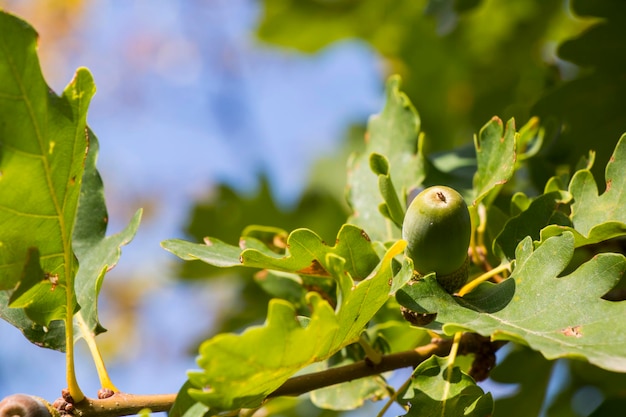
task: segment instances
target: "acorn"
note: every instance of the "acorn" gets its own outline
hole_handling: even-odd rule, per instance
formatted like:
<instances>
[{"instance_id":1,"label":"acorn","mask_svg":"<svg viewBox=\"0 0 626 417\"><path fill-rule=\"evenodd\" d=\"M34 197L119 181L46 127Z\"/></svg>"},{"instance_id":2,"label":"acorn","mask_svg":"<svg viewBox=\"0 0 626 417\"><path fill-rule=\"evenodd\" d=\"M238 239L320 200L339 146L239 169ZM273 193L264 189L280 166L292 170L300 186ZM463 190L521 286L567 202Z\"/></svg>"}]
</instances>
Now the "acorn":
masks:
<instances>
[{"instance_id":1,"label":"acorn","mask_svg":"<svg viewBox=\"0 0 626 417\"><path fill-rule=\"evenodd\" d=\"M415 197L408 208L403 222L402 233L403 240L407 240L406 255L412 259L416 273L420 276L435 272L438 283L448 292L452 294L464 285L468 277L469 265L468 250L471 234L471 222L468 208L462 196L452 188L444 186L434 186L425 189Z\"/></svg>"},{"instance_id":2,"label":"acorn","mask_svg":"<svg viewBox=\"0 0 626 417\"><path fill-rule=\"evenodd\" d=\"M4 398L0 403L0 417L52 417L52 414L49 408L44 404L44 400L37 397L24 394L15 394Z\"/></svg>"}]
</instances>

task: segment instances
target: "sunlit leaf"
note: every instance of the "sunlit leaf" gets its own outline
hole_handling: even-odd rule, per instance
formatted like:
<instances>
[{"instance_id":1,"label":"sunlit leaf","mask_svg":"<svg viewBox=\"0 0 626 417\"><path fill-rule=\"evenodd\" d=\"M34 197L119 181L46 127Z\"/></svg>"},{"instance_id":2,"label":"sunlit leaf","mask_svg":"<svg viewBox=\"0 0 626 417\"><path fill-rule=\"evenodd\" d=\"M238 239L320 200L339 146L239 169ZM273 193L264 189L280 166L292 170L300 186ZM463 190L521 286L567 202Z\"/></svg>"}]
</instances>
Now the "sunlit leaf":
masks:
<instances>
[{"instance_id":1,"label":"sunlit leaf","mask_svg":"<svg viewBox=\"0 0 626 417\"><path fill-rule=\"evenodd\" d=\"M372 275L354 286L351 278L345 272L345 261L334 254L329 254L330 271L338 282L340 293L338 306L334 310L318 293L310 292L306 297L313 312L306 325L302 325L292 304L276 298L270 302L266 325L249 328L241 334L221 334L205 342L200 348L198 363L203 370L191 372L188 377L195 388L190 390L190 395L195 399L215 408L226 409L257 406L267 396L297 371L312 363L326 359L343 347L357 340L364 327L387 300L389 296L393 257L405 250L401 241L389 250Z\"/></svg>"},{"instance_id":2,"label":"sunlit leaf","mask_svg":"<svg viewBox=\"0 0 626 417\"><path fill-rule=\"evenodd\" d=\"M483 127L475 138L475 142L477 165L477 171L474 176L473 185L475 193L474 204L476 204L487 197L492 190L497 189L510 180L515 171L516 155L516 133L514 120L510 119L504 129L502 122L499 118L495 117Z\"/></svg>"},{"instance_id":3,"label":"sunlit leaf","mask_svg":"<svg viewBox=\"0 0 626 417\"><path fill-rule=\"evenodd\" d=\"M53 321L65 319L65 310L77 308L72 282L78 266L72 250L71 241L77 209L88 142L86 123L87 109L95 88L91 74L85 69L80 69L60 97L50 91L42 76L36 53L37 35L31 27L11 15L0 13L0 196L0 290L12 290L19 283L19 290L12 299L26 317L18 319L15 311L8 314L6 304L0 308L3 317L12 317L11 323L26 324L30 318L45 333ZM28 255L38 253L40 268L24 268ZM49 347L63 349L62 345L49 343ZM32 329L22 329L28 337ZM44 298L42 291L47 289L48 293Z\"/></svg>"},{"instance_id":4,"label":"sunlit leaf","mask_svg":"<svg viewBox=\"0 0 626 417\"><path fill-rule=\"evenodd\" d=\"M98 321L98 297L105 274L116 265L121 254L121 246L125 245L131 241L137 230L141 217L141 210L137 212L126 229L112 236L105 237L108 220L102 180L96 168L96 163L99 147L97 139L93 133L89 130L89 147L85 163L85 168L76 221L73 234L72 246L80 265L75 280L75 291L78 302L81 308L74 318L74 339L85 338L92 338L105 330Z\"/></svg>"},{"instance_id":5,"label":"sunlit leaf","mask_svg":"<svg viewBox=\"0 0 626 417\"><path fill-rule=\"evenodd\" d=\"M362 229L346 223L339 232L334 246L328 246L317 234L307 229L297 229L290 234L286 241L287 252L283 255L277 254L258 240L254 238L242 237L239 247L233 246L212 238L205 238L206 244L198 244L175 239L163 241L162 245L165 249L186 260L198 259L210 264L223 267L246 266L316 276L330 276L330 266L327 260L329 253L345 259L347 272L355 279L361 279L366 277L379 260L378 256L372 246L368 235Z\"/></svg>"},{"instance_id":6,"label":"sunlit leaf","mask_svg":"<svg viewBox=\"0 0 626 417\"><path fill-rule=\"evenodd\" d=\"M370 166L373 172L378 175L378 183L380 192L384 202L379 204L379 210L383 216L393 221L398 228L402 228L403 219L404 219L406 200L404 203L399 200L398 194L392 181L389 170L389 165L387 159L382 155L373 152L370 156Z\"/></svg>"},{"instance_id":7,"label":"sunlit leaf","mask_svg":"<svg viewBox=\"0 0 626 417\"><path fill-rule=\"evenodd\" d=\"M236 244L238 237L245 235L244 230L250 225L270 226L288 231L303 228L314 230L325 240L334 239L336 232L344 222L347 215L347 208L327 189L316 185L306 189L293 207L280 207L274 199L271 187L266 178L261 178L258 189L254 193L245 194L225 185L221 185L212 190L209 198L204 199L196 204L191 212L186 232L198 242L207 236L231 244ZM209 264L198 262L181 263L181 276L187 278L205 278L225 273L225 272ZM253 273L240 268L235 273L249 278Z\"/></svg>"},{"instance_id":8,"label":"sunlit leaf","mask_svg":"<svg viewBox=\"0 0 626 417\"><path fill-rule=\"evenodd\" d=\"M606 186L603 192L599 194L598 186L590 168L580 170L575 173L569 185L569 191L573 200L571 207L571 227L551 226L541 231L541 239L544 240L551 236L560 234L564 229L573 233L576 240L576 247L600 242L613 238L626 235L626 184L626 179L624 175L626 171L626 134L620 138L610 159L606 166L605 175Z\"/></svg>"},{"instance_id":9,"label":"sunlit leaf","mask_svg":"<svg viewBox=\"0 0 626 417\"><path fill-rule=\"evenodd\" d=\"M398 200L405 206L409 191L420 185L425 176L425 160L421 151L420 122L418 114L406 95L400 91L400 77L392 77L387 83L387 102L381 113L371 118L368 125L365 151L361 154L353 155L349 162L348 183L348 200L353 212L349 222L364 228L373 240L386 241L400 236L400 229L380 213L379 206L383 201L379 190L378 175L370 170L370 155L376 152L387 159L389 170L387 174L393 181Z\"/></svg>"}]
</instances>

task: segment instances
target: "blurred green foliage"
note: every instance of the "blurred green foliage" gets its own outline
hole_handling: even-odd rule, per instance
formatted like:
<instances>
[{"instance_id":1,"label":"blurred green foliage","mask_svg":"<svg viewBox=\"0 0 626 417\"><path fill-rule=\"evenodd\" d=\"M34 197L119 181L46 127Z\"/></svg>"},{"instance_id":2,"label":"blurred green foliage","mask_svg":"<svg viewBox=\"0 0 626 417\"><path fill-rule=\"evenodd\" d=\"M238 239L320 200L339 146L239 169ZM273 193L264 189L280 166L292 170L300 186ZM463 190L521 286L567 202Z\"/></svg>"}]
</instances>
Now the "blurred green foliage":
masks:
<instances>
[{"instance_id":1,"label":"blurred green foliage","mask_svg":"<svg viewBox=\"0 0 626 417\"><path fill-rule=\"evenodd\" d=\"M514 2L493 0L405 0L389 1L367 0L264 0L262 20L258 29L258 36L269 43L306 52L315 52L334 42L355 39L365 41L379 52L384 59L385 69L381 82L390 74L402 74L403 89L418 110L427 136L424 152L448 150L468 142L486 120L495 115L507 120L513 116L519 126L536 114L548 130L548 146L544 147L542 161L533 164L532 175L536 188L540 190L557 167L567 164L572 166L592 148L597 152L597 167L604 167L616 142L626 126L626 116L622 110L626 103L626 79L623 75L626 62L626 11L623 2L615 0L544 0L519 0ZM594 174L602 180L600 168L596 168Z\"/></svg>"},{"instance_id":2,"label":"blurred green foliage","mask_svg":"<svg viewBox=\"0 0 626 417\"><path fill-rule=\"evenodd\" d=\"M603 180L603 168L609 160L615 142L626 129L626 36L626 3L615 0L572 0L572 9L577 15L601 19L577 37L562 43L557 50L561 58L579 66L579 72L577 77L561 83L542 97L532 110L552 129L553 144L545 153L544 172L534 170L543 177L553 174L552 167L565 164L574 165L579 158L590 150L596 150L596 163L593 172L598 182Z\"/></svg>"},{"instance_id":3,"label":"blurred green foliage","mask_svg":"<svg viewBox=\"0 0 626 417\"><path fill-rule=\"evenodd\" d=\"M559 81L557 61L553 53L555 43L579 31L582 24L571 17L560 0L477 1L425 0L399 0L395 1L359 0L322 1L317 0L265 0L263 19L258 30L259 37L271 43L308 52L317 51L333 42L345 39L361 39L376 49L384 57L387 75L397 73L402 76L404 90L420 113L423 129L429 137L425 151L447 150L467 142L485 121L496 115L506 120L513 116L521 125L531 116L530 109L548 87Z\"/></svg>"}]
</instances>

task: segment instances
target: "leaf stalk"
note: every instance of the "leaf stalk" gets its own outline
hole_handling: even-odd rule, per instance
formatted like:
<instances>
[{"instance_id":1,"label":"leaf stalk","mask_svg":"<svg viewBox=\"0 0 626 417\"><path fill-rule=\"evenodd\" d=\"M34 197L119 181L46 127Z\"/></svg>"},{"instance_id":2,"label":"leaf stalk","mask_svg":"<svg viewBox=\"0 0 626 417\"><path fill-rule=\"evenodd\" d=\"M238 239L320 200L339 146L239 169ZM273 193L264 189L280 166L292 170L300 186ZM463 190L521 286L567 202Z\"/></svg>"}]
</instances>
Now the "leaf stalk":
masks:
<instances>
[{"instance_id":1,"label":"leaf stalk","mask_svg":"<svg viewBox=\"0 0 626 417\"><path fill-rule=\"evenodd\" d=\"M76 315L76 322L82 330L83 337L88 347L94 362L101 386L101 388L109 389L115 392L120 392L113 383L110 378L103 359L94 337L83 317L80 315Z\"/></svg>"},{"instance_id":2,"label":"leaf stalk","mask_svg":"<svg viewBox=\"0 0 626 417\"><path fill-rule=\"evenodd\" d=\"M497 267L490 270L471 281L461 288L461 290L457 293L461 297L469 293L475 289L478 285L487 280L500 273L511 269L511 262L507 262L502 264Z\"/></svg>"}]
</instances>

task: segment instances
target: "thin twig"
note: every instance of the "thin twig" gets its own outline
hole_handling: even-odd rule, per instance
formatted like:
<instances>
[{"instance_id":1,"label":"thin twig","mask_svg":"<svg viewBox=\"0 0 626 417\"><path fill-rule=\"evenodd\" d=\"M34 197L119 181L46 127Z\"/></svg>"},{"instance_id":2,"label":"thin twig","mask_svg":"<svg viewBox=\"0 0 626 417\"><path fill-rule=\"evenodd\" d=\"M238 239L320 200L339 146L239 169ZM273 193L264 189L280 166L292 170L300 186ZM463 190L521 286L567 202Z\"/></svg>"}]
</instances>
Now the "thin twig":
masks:
<instances>
[{"instance_id":1,"label":"thin twig","mask_svg":"<svg viewBox=\"0 0 626 417\"><path fill-rule=\"evenodd\" d=\"M375 364L368 360L364 360L348 365L327 369L323 371L292 377L276 390L268 395L267 399L282 396L297 396L318 389L406 367L415 367L433 355L444 356L449 354L453 343L453 339L442 339L436 338L430 343L412 350L383 355L379 363ZM150 395L136 395L121 393L116 393L111 397L103 399L96 399L86 398L80 402L73 404L73 412L75 416L85 417L89 416L106 417L123 416L136 414L144 408L150 408L153 412L168 411L175 401L176 394ZM461 338L458 348L458 354L477 352L488 339L472 333L464 333Z\"/></svg>"},{"instance_id":2,"label":"thin twig","mask_svg":"<svg viewBox=\"0 0 626 417\"><path fill-rule=\"evenodd\" d=\"M85 417L89 416L108 417L133 415L145 408L149 408L153 412L168 411L173 404L177 394L136 395L121 393L117 393L110 397L103 399L96 399L88 398L78 403L74 404L74 415Z\"/></svg>"},{"instance_id":3,"label":"thin twig","mask_svg":"<svg viewBox=\"0 0 626 417\"><path fill-rule=\"evenodd\" d=\"M419 347L413 350L383 355L378 365L364 360L348 365L327 369L323 371L292 377L276 390L267 396L268 398L280 396L297 396L321 388L389 371L406 367L412 367L416 366L433 355L446 355L449 351L453 340L447 339L439 339L429 344Z\"/></svg>"}]
</instances>

